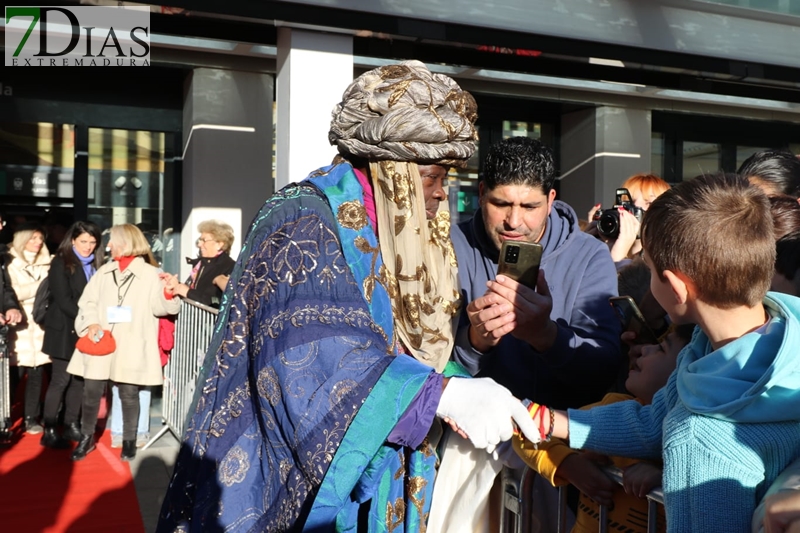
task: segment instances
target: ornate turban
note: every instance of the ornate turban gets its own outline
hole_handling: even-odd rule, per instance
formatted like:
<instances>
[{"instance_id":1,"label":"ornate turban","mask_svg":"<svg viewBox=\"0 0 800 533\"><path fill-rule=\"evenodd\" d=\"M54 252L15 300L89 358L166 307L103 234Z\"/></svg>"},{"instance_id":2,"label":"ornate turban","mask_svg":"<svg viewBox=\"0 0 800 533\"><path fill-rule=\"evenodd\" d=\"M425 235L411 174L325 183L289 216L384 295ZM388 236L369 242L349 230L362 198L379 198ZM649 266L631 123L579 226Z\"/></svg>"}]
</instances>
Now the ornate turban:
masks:
<instances>
[{"instance_id":1,"label":"ornate turban","mask_svg":"<svg viewBox=\"0 0 800 533\"><path fill-rule=\"evenodd\" d=\"M477 106L471 94L461 89L454 80L445 75L431 73L423 63L414 60L376 68L358 77L345 91L342 102L334 108L329 139L345 155L350 154L372 161L389 160L462 167L474 152L478 136L474 124L477 117Z\"/></svg>"},{"instance_id":2,"label":"ornate turban","mask_svg":"<svg viewBox=\"0 0 800 533\"><path fill-rule=\"evenodd\" d=\"M373 69L357 78L344 93L342 102L334 109L329 138L342 154L368 160L376 207L378 238L383 264L379 277L392 301L395 340L401 350L441 371L449 359L453 344L453 320L460 307L456 259L450 238L450 214L444 201L433 220L426 220L425 204L418 164L433 164L463 167L474 152L477 135L474 125L477 107L473 98L449 77L432 73L418 60Z\"/></svg>"}]
</instances>

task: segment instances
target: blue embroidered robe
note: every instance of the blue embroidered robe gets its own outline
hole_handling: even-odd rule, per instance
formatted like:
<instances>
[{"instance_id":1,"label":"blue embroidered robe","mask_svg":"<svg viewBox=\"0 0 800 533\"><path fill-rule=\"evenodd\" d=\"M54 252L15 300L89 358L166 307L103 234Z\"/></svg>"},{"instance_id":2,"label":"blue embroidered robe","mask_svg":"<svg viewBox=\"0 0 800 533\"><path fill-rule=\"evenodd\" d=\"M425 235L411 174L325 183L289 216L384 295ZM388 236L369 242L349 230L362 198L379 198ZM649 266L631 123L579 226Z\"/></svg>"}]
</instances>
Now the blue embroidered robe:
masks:
<instances>
[{"instance_id":1,"label":"blue embroidered robe","mask_svg":"<svg viewBox=\"0 0 800 533\"><path fill-rule=\"evenodd\" d=\"M318 170L304 182L287 186L267 201L252 224L223 301L172 480L165 499L157 531L229 531L244 532L315 531L424 531L433 488L435 455L426 440L416 451L387 443L386 438L433 370L412 358L395 352L390 301L380 277L382 262L376 238L363 205L363 191L350 165L342 163Z\"/></svg>"}]
</instances>

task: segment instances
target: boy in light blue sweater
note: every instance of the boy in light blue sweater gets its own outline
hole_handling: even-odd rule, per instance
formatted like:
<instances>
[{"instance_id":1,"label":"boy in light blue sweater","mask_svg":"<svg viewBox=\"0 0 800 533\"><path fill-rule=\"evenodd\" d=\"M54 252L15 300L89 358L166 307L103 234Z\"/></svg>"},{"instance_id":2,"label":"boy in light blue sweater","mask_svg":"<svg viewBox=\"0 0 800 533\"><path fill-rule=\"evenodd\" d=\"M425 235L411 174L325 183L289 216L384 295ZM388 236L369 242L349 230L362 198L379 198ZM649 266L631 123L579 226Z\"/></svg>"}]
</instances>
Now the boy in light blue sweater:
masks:
<instances>
[{"instance_id":1,"label":"boy in light blue sweater","mask_svg":"<svg viewBox=\"0 0 800 533\"><path fill-rule=\"evenodd\" d=\"M651 270L651 292L676 324L698 323L691 342L679 354L677 369L647 407L631 400L586 411L556 411L552 431L548 409L539 410L545 428L557 437L568 438L571 447L589 449L612 455L642 458L664 457L663 483L668 532L748 533L753 510L771 483L788 464L800 455L800 298L768 292L776 255L768 200L761 191L739 177L719 174L699 177L680 184L658 198L649 208L642 225L644 256Z\"/></svg>"}]
</instances>

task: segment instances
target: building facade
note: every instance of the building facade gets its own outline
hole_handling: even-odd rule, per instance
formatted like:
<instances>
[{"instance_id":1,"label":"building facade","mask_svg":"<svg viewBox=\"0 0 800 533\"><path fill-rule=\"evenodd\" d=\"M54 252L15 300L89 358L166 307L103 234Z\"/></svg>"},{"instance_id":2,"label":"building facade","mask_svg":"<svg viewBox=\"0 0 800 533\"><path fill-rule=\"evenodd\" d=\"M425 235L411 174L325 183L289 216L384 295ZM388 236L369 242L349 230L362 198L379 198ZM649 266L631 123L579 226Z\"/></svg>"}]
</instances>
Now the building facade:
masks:
<instances>
[{"instance_id":1,"label":"building facade","mask_svg":"<svg viewBox=\"0 0 800 533\"><path fill-rule=\"evenodd\" d=\"M490 144L511 135L538 137L556 150L559 167L558 194L582 215L595 203L612 204L615 188L631 174L651 171L674 183L717 168L732 171L755 150L778 147L800 152L800 1L590 0L477 2L473 0L380 2L299 0L253 2L171 1L151 6L151 67L142 68L5 68L0 78L0 211L7 219L44 218L53 241L72 219L93 219L105 227L122 222L138 223L150 237L167 271L188 273L180 257L193 256L197 222L218 217L234 225L238 242L263 201L276 189L329 162L335 153L326 140L331 111L349 81L368 69L405 59L421 59L433 70L450 75L478 100L480 145L468 168L452 175L450 201L456 216L468 216L476 207L481 158Z\"/></svg>"}]
</instances>

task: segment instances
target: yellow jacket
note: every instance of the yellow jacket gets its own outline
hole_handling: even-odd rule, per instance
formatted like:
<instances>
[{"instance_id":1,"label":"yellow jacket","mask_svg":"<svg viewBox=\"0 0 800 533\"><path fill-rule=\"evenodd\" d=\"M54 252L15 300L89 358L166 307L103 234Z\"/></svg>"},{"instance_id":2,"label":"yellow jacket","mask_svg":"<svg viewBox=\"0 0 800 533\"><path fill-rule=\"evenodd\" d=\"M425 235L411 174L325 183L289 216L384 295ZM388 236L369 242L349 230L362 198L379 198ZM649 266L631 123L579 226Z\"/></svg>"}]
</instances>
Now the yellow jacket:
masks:
<instances>
[{"instance_id":1,"label":"yellow jacket","mask_svg":"<svg viewBox=\"0 0 800 533\"><path fill-rule=\"evenodd\" d=\"M521 436L514 436L513 441L514 449L529 467L535 470L555 486L566 485L567 481L557 475L558 467L569 455L582 452L570 448L565 442L559 439L554 439L549 442L540 443L537 450ZM609 531L622 531L634 533L647 533L647 501L625 493L621 486L614 491L614 507L608 511ZM586 495L581 494L575 524L571 533L593 533L598 531L599 506ZM626 394L609 393L599 402L582 407L583 410L598 406L636 398ZM613 464L622 469L640 461L637 459L611 457ZM663 506L658 506L658 532L666 532L666 524Z\"/></svg>"}]
</instances>

